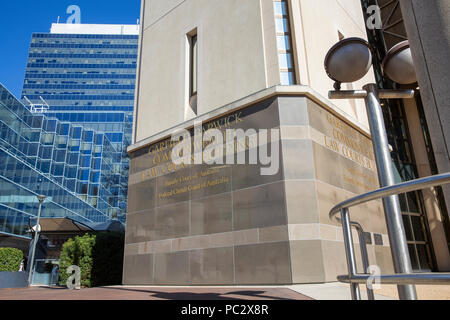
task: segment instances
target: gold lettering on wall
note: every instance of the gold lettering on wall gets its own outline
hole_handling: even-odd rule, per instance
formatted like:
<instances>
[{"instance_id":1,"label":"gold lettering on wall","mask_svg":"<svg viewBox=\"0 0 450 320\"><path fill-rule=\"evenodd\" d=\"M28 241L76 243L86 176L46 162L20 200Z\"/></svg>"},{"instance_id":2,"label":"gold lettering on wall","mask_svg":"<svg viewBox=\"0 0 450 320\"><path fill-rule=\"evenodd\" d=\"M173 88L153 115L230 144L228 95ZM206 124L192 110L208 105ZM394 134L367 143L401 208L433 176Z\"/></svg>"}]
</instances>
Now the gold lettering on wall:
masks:
<instances>
[{"instance_id":1,"label":"gold lettering on wall","mask_svg":"<svg viewBox=\"0 0 450 320\"><path fill-rule=\"evenodd\" d=\"M218 178L199 182L195 181L200 178L198 175L181 177L178 179L173 180L169 183L165 184L171 184L172 188L168 191L158 193L158 199L167 199L177 195L181 195L186 193L204 189L208 189L219 185L226 184L230 181L228 177L222 176ZM220 170L214 170L204 176L206 176L218 173ZM187 182L192 182L186 185L179 187L175 187L175 185L180 184L186 183ZM202 175L203 173L199 174Z\"/></svg>"},{"instance_id":2,"label":"gold lettering on wall","mask_svg":"<svg viewBox=\"0 0 450 320\"><path fill-rule=\"evenodd\" d=\"M363 167L370 170L375 171L373 149L370 140L365 137L354 129L341 120L328 113L326 115L328 123L332 126L331 136L324 135L324 142L326 147L331 150L342 155L346 158L351 160Z\"/></svg>"},{"instance_id":3,"label":"gold lettering on wall","mask_svg":"<svg viewBox=\"0 0 450 320\"><path fill-rule=\"evenodd\" d=\"M141 172L142 181L150 179L173 172L186 167L184 164L180 165L174 165L171 160L172 150L178 142L174 142L169 139L150 146L146 154L151 157L150 161L153 166L153 168ZM244 121L242 117L242 110L233 114L221 118L205 124L200 128L195 128L190 132L194 135L194 130L201 130L205 132L210 129L224 130L235 126ZM235 140L228 142L224 133L224 143L225 147L224 154L234 151L234 155L243 150L249 150L258 146L248 137L246 137L245 141ZM203 150L210 144L214 141L197 141L192 138L192 150ZM202 153L203 161L206 162L212 159L207 159L207 155ZM195 154L191 154L192 162L195 162Z\"/></svg>"},{"instance_id":4,"label":"gold lettering on wall","mask_svg":"<svg viewBox=\"0 0 450 320\"><path fill-rule=\"evenodd\" d=\"M244 121L241 117L242 117L242 112L237 112L237 113L227 116L211 122L203 125L201 129L204 133L205 132L210 129L220 129L218 130L226 129L233 126L238 124ZM166 140L154 145L149 148L148 153L150 155L157 154L164 151L171 149L179 142L175 141L171 141L171 139ZM205 145L202 146L205 147Z\"/></svg>"}]
</instances>

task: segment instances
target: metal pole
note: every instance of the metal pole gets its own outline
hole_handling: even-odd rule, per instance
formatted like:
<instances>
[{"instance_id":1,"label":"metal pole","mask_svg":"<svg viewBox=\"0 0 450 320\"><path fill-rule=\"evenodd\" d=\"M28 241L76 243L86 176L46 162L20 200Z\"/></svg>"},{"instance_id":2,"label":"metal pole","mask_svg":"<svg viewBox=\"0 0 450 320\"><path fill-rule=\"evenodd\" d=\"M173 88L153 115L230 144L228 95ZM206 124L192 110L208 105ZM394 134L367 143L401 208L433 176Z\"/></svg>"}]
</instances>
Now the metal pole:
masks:
<instances>
[{"instance_id":1,"label":"metal pole","mask_svg":"<svg viewBox=\"0 0 450 320\"><path fill-rule=\"evenodd\" d=\"M374 84L369 84L364 87L368 94L365 99L368 118L370 126L374 151L381 187L391 186L395 184L394 174L391 155L389 149L388 140L378 92L378 87ZM407 244L405 230L403 224L401 210L398 196L390 196L383 199L384 208L394 267L396 273L412 273L411 262ZM399 298L402 300L417 300L415 286L411 285L402 285L398 286Z\"/></svg>"},{"instance_id":2,"label":"metal pole","mask_svg":"<svg viewBox=\"0 0 450 320\"><path fill-rule=\"evenodd\" d=\"M345 208L341 210L341 221L343 229L344 241L345 248L347 260L348 269L350 277L354 276L357 272L356 261L356 257L355 255L353 241L351 225L349 214L349 208ZM359 285L356 283L351 283L351 294L353 300L361 300Z\"/></svg>"},{"instance_id":3,"label":"metal pole","mask_svg":"<svg viewBox=\"0 0 450 320\"><path fill-rule=\"evenodd\" d=\"M38 196L39 203L37 221L34 240L33 244L31 260L29 264L28 273L29 271L28 280L28 286L31 286L32 277L34 265L34 260L36 248L37 243L39 239L39 233L40 221L41 211L42 205L46 197L41 195Z\"/></svg>"},{"instance_id":4,"label":"metal pole","mask_svg":"<svg viewBox=\"0 0 450 320\"><path fill-rule=\"evenodd\" d=\"M385 89L377 91L379 98L384 99L407 99L414 98L415 94L415 90L398 90ZM366 99L368 94L366 90L342 90L340 91L329 91L329 99Z\"/></svg>"}]
</instances>

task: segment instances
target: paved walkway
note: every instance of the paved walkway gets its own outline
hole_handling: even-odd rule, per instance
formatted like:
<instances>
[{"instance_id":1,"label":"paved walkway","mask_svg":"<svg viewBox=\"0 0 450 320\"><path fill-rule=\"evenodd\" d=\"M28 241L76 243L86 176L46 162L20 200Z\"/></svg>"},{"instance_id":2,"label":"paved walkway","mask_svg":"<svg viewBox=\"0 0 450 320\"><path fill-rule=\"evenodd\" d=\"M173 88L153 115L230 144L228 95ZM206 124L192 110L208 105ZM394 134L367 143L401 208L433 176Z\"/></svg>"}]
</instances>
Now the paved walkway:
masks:
<instances>
[{"instance_id":1,"label":"paved walkway","mask_svg":"<svg viewBox=\"0 0 450 320\"><path fill-rule=\"evenodd\" d=\"M310 297L316 300L351 300L349 285L340 283L326 283L324 284L317 284L295 285L288 287L295 291ZM417 285L416 288L418 300L450 300L450 285ZM376 300L398 300L397 285L382 285L379 289L374 290ZM362 300L367 300L367 293L364 285L360 285Z\"/></svg>"},{"instance_id":2,"label":"paved walkway","mask_svg":"<svg viewBox=\"0 0 450 320\"><path fill-rule=\"evenodd\" d=\"M62 288L35 287L27 289L0 289L0 300L351 300L350 293L348 285L339 283L327 283L325 284L312 284L288 286L259 287L255 286L243 287L231 287L227 286L219 287L156 287L138 286L132 287L120 286L85 289L78 291L72 291ZM417 286L418 300L450 300L450 286ZM383 285L381 289L375 290L377 300L398 300L396 286ZM367 299L365 288L361 286L363 300Z\"/></svg>"},{"instance_id":3,"label":"paved walkway","mask_svg":"<svg viewBox=\"0 0 450 320\"><path fill-rule=\"evenodd\" d=\"M419 300L450 300L450 285L417 285L416 287L417 295ZM374 291L377 293L393 298L398 299L398 294L396 285L382 285L380 289Z\"/></svg>"},{"instance_id":4,"label":"paved walkway","mask_svg":"<svg viewBox=\"0 0 450 320\"><path fill-rule=\"evenodd\" d=\"M315 284L295 285L288 287L295 291L301 293L310 297L316 300L351 300L351 296L350 289L348 284L339 283L335 283ZM383 294L379 294L379 292L375 292L375 300L395 300L394 297ZM365 286L360 286L361 295L363 300L368 300L366 291L365 290Z\"/></svg>"},{"instance_id":5,"label":"paved walkway","mask_svg":"<svg viewBox=\"0 0 450 320\"><path fill-rule=\"evenodd\" d=\"M119 286L115 287L107 287L77 290L71 291L64 288L55 288L35 287L27 289L4 289L0 290L0 300L107 300L313 300L313 299L287 288L274 287L270 288L259 288L253 287L249 288L239 287L230 288L194 287L132 287Z\"/></svg>"}]
</instances>

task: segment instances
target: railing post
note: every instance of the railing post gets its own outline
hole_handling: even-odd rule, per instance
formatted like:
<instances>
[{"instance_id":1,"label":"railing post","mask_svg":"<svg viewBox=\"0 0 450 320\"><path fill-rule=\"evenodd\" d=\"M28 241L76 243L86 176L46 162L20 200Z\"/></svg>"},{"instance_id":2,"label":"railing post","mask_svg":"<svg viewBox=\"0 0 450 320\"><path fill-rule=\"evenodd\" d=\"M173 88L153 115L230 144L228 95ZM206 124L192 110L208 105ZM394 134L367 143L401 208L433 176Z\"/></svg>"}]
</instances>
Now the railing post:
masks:
<instances>
[{"instance_id":1,"label":"railing post","mask_svg":"<svg viewBox=\"0 0 450 320\"><path fill-rule=\"evenodd\" d=\"M398 199L395 195L402 193L406 193L428 188L445 185L450 183L450 172L442 174L418 179L391 186L384 187L380 189L351 198L336 205L330 211L329 216L332 221L341 222L344 234L344 240L349 274L346 276L338 276L338 281L351 284L352 296L355 300L360 296L358 287L352 284L362 284L366 283L372 277L367 274L356 274L356 266L351 229L353 225L358 231L358 236L362 239L364 238L364 233L362 228L359 223L350 221L349 212L349 208L371 201L383 198L388 199ZM416 296L414 284L421 285L438 285L450 284L450 273L432 273L426 274L404 273L398 273L394 275L381 275L379 278L381 284L394 284L398 285L399 289L406 288L413 288L413 295ZM365 240L361 240L361 252L365 269L369 263ZM400 298L406 293L399 290ZM336 216L341 212L341 220ZM370 299L370 290L368 292ZM386 221L389 222L387 216ZM403 224L401 224L403 231Z\"/></svg>"},{"instance_id":2,"label":"railing post","mask_svg":"<svg viewBox=\"0 0 450 320\"><path fill-rule=\"evenodd\" d=\"M356 263L356 259L354 249L352 233L351 224L349 214L349 208L345 208L341 210L341 220L343 231L344 241L349 275L350 278L357 273ZM355 300L361 300L359 285L356 283L350 283L352 299Z\"/></svg>"},{"instance_id":3,"label":"railing post","mask_svg":"<svg viewBox=\"0 0 450 320\"><path fill-rule=\"evenodd\" d=\"M360 243L361 256L364 270L364 273L367 273L370 265L369 260L366 242L364 231L360 225L353 224L356 228L357 230ZM370 289L366 284L368 299L371 300L375 300L373 289Z\"/></svg>"}]
</instances>

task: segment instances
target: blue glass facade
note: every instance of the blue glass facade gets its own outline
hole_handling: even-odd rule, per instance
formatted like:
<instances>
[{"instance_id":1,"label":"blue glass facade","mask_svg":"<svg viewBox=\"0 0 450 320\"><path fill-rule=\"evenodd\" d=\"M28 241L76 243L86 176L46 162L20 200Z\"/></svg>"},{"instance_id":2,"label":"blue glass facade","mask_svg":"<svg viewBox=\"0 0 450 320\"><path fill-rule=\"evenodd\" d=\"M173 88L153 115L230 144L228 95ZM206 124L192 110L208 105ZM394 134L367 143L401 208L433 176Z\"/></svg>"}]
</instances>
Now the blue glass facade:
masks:
<instances>
[{"instance_id":1,"label":"blue glass facade","mask_svg":"<svg viewBox=\"0 0 450 320\"><path fill-rule=\"evenodd\" d=\"M131 141L134 98L138 42L138 35L93 35L71 34L43 34L39 33L32 36L22 95L22 100L26 97L34 103L41 103L40 96L51 106L45 116L81 126L85 129L103 133L111 144L113 155L110 169L92 175L86 171L78 172L74 179L75 169L62 172L62 165L55 168L57 180L94 206L104 199L110 207L111 215L124 221L126 209L129 162L126 150ZM87 152L80 157L78 165L82 167L93 161L100 161L88 150L82 150ZM109 190L112 196L103 195L98 186L106 181L109 187L102 190ZM93 143L91 132L86 142L84 136L79 143ZM48 163L40 163L41 170L48 172ZM69 164L75 166L75 160L68 156ZM58 160L63 157L61 151Z\"/></svg>"},{"instance_id":2,"label":"blue glass facade","mask_svg":"<svg viewBox=\"0 0 450 320\"><path fill-rule=\"evenodd\" d=\"M37 216L38 204L36 194L43 194L48 197L42 208L42 217L68 217L81 222L103 222L110 219L113 207L109 202L114 196L109 189L111 184L110 179L115 151L105 134L95 132L85 128L42 115L33 114L0 84L0 233L28 238L29 220ZM74 190L88 184L92 189L86 190L84 198L79 196ZM89 183L98 180L102 183Z\"/></svg>"}]
</instances>

